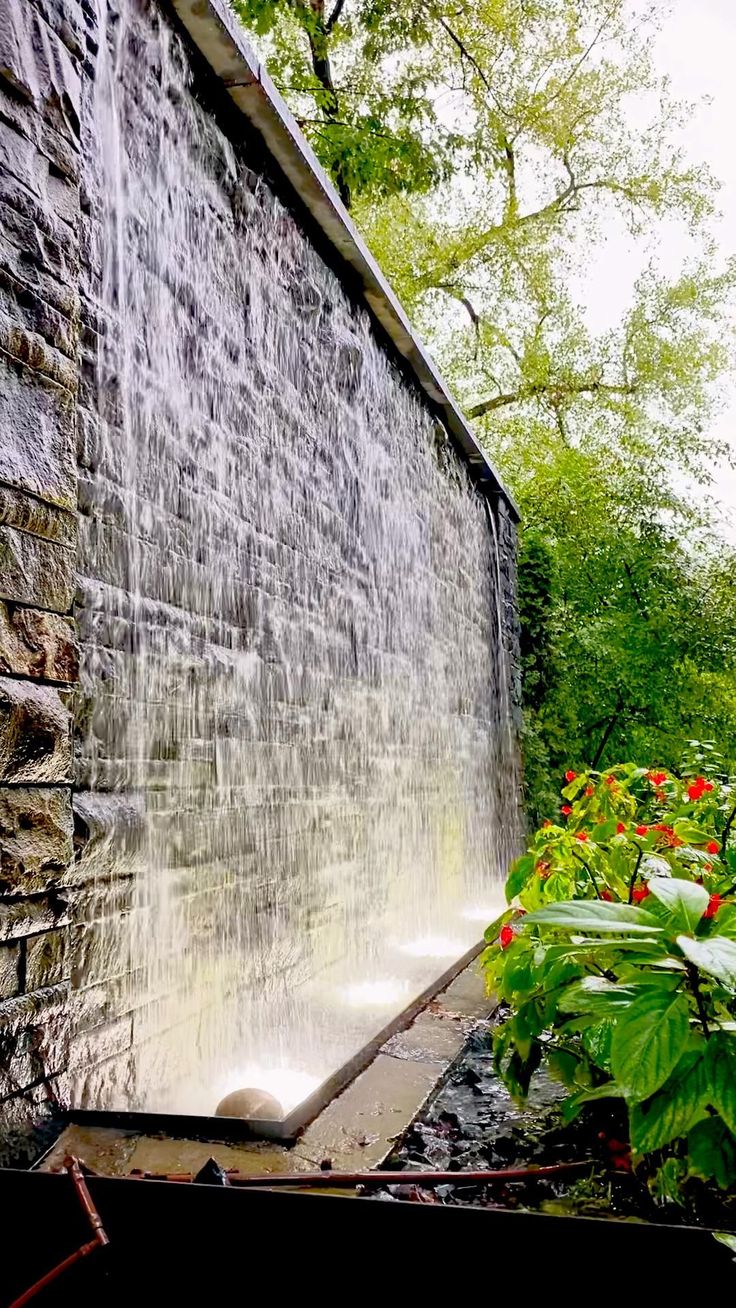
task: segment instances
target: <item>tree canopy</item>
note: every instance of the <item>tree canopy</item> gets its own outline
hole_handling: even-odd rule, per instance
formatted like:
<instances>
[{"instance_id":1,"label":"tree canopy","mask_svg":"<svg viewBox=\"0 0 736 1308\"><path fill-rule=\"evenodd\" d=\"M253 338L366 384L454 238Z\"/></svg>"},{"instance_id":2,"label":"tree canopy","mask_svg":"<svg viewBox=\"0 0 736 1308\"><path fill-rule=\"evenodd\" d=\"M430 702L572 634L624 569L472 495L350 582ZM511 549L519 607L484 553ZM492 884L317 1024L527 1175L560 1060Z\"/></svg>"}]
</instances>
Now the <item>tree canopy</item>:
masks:
<instances>
[{"instance_id":1,"label":"tree canopy","mask_svg":"<svg viewBox=\"0 0 736 1308\"><path fill-rule=\"evenodd\" d=\"M731 761L736 760L736 658L731 633L736 615L736 560L710 527L704 492L724 451L709 433L720 403L720 380L733 363L732 305L736 266L715 248L709 231L718 187L706 168L691 164L679 146L689 106L678 105L651 61L651 46L660 12L619 0L330 0L234 0L236 11L262 41L271 73L455 388L520 503L523 514L521 597L525 627L527 770L534 808L546 802L551 776L562 764L598 764L607 752L672 764L688 736L718 734ZM592 328L580 295L580 272L613 234L632 243L641 267L624 311L602 330ZM675 225L685 254L674 274L657 259L657 238Z\"/></svg>"}]
</instances>

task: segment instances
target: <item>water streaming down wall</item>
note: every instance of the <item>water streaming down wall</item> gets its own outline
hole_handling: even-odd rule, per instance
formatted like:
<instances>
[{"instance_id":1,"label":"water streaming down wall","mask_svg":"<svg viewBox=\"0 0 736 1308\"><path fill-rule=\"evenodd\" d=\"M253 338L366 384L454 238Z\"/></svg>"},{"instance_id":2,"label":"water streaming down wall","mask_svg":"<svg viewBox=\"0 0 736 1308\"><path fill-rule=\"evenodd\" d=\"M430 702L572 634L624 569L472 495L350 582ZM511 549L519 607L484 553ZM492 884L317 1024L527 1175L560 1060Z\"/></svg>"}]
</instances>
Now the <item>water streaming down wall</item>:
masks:
<instances>
[{"instance_id":1,"label":"water streaming down wall","mask_svg":"<svg viewBox=\"0 0 736 1308\"><path fill-rule=\"evenodd\" d=\"M72 1098L86 1105L211 1113L221 1093L254 1081L292 1103L349 1056L481 934L518 835L518 776L503 632L503 582L496 526L444 432L294 217L193 75L188 49L157 2L97 0L101 43L82 118L85 370L80 399L80 526L78 603L82 666L76 730L78 827L87 841L79 866L92 883L75 977L81 1019L72 1061ZM103 1019L108 1044L91 1059L88 1035Z\"/></svg>"}]
</instances>

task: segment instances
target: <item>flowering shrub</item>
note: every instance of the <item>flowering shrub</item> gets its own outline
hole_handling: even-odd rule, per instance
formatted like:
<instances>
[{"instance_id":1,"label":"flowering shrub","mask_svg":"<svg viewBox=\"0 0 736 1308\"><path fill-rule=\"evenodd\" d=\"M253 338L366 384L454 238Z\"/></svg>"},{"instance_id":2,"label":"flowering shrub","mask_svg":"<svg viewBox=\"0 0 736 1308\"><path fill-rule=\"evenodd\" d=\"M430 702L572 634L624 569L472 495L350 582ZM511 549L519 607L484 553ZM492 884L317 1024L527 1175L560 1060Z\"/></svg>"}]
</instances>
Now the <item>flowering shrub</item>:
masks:
<instances>
[{"instance_id":1,"label":"flowering shrub","mask_svg":"<svg viewBox=\"0 0 736 1308\"><path fill-rule=\"evenodd\" d=\"M656 1192L671 1198L689 1177L699 1177L726 1188L736 1183L736 849L731 845L736 789L703 775L677 777L664 770L622 765L600 773L566 774L559 819L545 821L509 874L506 891L510 907L487 931L483 961L489 988L507 1003L510 1011L493 1036L496 1065L510 1091L522 1099L541 1060L570 1091L563 1108L569 1119L588 1101L616 1098L627 1110L631 1154L617 1154L617 1166L642 1166Z\"/></svg>"}]
</instances>

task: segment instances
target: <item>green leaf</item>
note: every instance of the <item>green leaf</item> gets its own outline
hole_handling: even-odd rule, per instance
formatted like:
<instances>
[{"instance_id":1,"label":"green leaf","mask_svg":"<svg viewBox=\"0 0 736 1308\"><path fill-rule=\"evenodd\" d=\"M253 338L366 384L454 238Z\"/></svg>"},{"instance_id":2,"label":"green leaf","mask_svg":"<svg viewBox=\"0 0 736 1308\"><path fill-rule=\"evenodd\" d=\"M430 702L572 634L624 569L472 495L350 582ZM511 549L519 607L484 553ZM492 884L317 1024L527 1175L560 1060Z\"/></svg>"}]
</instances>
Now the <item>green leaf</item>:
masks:
<instances>
[{"instance_id":1,"label":"green leaf","mask_svg":"<svg viewBox=\"0 0 736 1308\"><path fill-rule=\"evenodd\" d=\"M704 887L689 881L657 876L650 879L647 884L651 893L675 917L680 928L686 931L694 930L708 906L709 898L708 892Z\"/></svg>"},{"instance_id":2,"label":"green leaf","mask_svg":"<svg viewBox=\"0 0 736 1308\"><path fill-rule=\"evenodd\" d=\"M596 843L603 843L608 841L616 834L617 824L617 819L610 819L598 824L594 826L590 834L591 840Z\"/></svg>"},{"instance_id":3,"label":"green leaf","mask_svg":"<svg viewBox=\"0 0 736 1308\"><path fill-rule=\"evenodd\" d=\"M732 1252L736 1253L736 1234L725 1232L712 1232L713 1236L715 1240L729 1248Z\"/></svg>"},{"instance_id":4,"label":"green leaf","mask_svg":"<svg viewBox=\"0 0 736 1308\"><path fill-rule=\"evenodd\" d=\"M536 860L534 855L526 854L515 861L507 878L505 889L506 899L509 904L524 887L535 869Z\"/></svg>"},{"instance_id":5,"label":"green leaf","mask_svg":"<svg viewBox=\"0 0 736 1308\"><path fill-rule=\"evenodd\" d=\"M585 1103L610 1098L619 1098L623 1097L621 1089L612 1080L599 1086L579 1091L565 1100L562 1105L563 1118L567 1122L571 1122Z\"/></svg>"},{"instance_id":6,"label":"green leaf","mask_svg":"<svg viewBox=\"0 0 736 1308\"><path fill-rule=\"evenodd\" d=\"M708 939L694 939L688 936L677 936L677 943L684 955L702 971L718 980L729 989L736 990L736 941L726 937L714 936Z\"/></svg>"},{"instance_id":7,"label":"green leaf","mask_svg":"<svg viewBox=\"0 0 736 1308\"><path fill-rule=\"evenodd\" d=\"M714 1032L708 1042L706 1061L709 1097L710 1102L724 1120L732 1133L736 1136L736 1035L723 1032Z\"/></svg>"},{"instance_id":8,"label":"green leaf","mask_svg":"<svg viewBox=\"0 0 736 1308\"><path fill-rule=\"evenodd\" d=\"M704 830L691 822L684 820L674 822L674 830L676 835L686 844L705 844L714 838L712 834Z\"/></svg>"},{"instance_id":9,"label":"green leaf","mask_svg":"<svg viewBox=\"0 0 736 1308\"><path fill-rule=\"evenodd\" d=\"M612 1042L611 1059L614 1076L626 1099L640 1101L649 1098L664 1084L683 1054L689 1033L689 1012L686 998L683 993L647 987L618 1018Z\"/></svg>"},{"instance_id":10,"label":"green leaf","mask_svg":"<svg viewBox=\"0 0 736 1308\"><path fill-rule=\"evenodd\" d=\"M663 931L656 918L644 910L631 905L592 901L563 901L549 905L528 915L525 920L527 924L548 926L577 931L608 932L632 932L653 935Z\"/></svg>"},{"instance_id":11,"label":"green leaf","mask_svg":"<svg viewBox=\"0 0 736 1308\"><path fill-rule=\"evenodd\" d=\"M720 1118L709 1117L695 1125L688 1135L688 1161L690 1174L700 1177L705 1180L713 1180L722 1189L729 1189L736 1181L736 1141Z\"/></svg>"},{"instance_id":12,"label":"green leaf","mask_svg":"<svg viewBox=\"0 0 736 1308\"><path fill-rule=\"evenodd\" d=\"M671 1077L645 1106L635 1105L631 1113L631 1144L636 1153L645 1154L659 1149L685 1135L705 1113L707 1101L706 1060L701 1052L685 1055Z\"/></svg>"},{"instance_id":13,"label":"green leaf","mask_svg":"<svg viewBox=\"0 0 736 1308\"><path fill-rule=\"evenodd\" d=\"M586 976L579 982L568 986L557 1004L561 1012L593 1013L608 1017L612 1011L627 1007L636 998L636 989L616 985L603 977L593 976Z\"/></svg>"}]
</instances>

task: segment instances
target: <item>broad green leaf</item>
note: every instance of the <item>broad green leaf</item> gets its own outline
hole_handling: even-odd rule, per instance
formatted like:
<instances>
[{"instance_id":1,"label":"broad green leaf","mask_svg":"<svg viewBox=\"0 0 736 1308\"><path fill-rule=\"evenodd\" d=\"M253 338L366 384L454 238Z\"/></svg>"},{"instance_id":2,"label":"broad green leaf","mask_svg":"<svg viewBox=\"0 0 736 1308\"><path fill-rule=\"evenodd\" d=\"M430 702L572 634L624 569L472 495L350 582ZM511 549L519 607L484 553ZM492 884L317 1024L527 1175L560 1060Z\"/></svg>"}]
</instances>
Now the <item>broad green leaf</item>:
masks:
<instances>
[{"instance_id":1,"label":"broad green leaf","mask_svg":"<svg viewBox=\"0 0 736 1308\"><path fill-rule=\"evenodd\" d=\"M634 1152L642 1154L650 1153L685 1135L705 1113L707 1101L707 1085L706 1062L702 1052L685 1055L670 1078L645 1106L634 1105L630 1116L631 1142Z\"/></svg>"},{"instance_id":2,"label":"broad green leaf","mask_svg":"<svg viewBox=\"0 0 736 1308\"><path fill-rule=\"evenodd\" d=\"M729 989L736 990L736 941L724 936L714 936L708 939L694 939L688 936L677 936L677 943L687 959L708 975L713 976Z\"/></svg>"},{"instance_id":3,"label":"broad green leaf","mask_svg":"<svg viewBox=\"0 0 736 1308\"><path fill-rule=\"evenodd\" d=\"M722 1189L729 1189L736 1181L736 1141L720 1118L710 1117L694 1125L688 1136L688 1161L690 1174L700 1177L705 1180L713 1180Z\"/></svg>"},{"instance_id":4,"label":"broad green leaf","mask_svg":"<svg viewBox=\"0 0 736 1308\"><path fill-rule=\"evenodd\" d=\"M664 1084L683 1054L689 1034L689 1012L686 996L681 992L673 993L655 988L645 988L618 1018L612 1042L611 1059L614 1076L626 1099L640 1101L649 1098Z\"/></svg>"},{"instance_id":5,"label":"broad green leaf","mask_svg":"<svg viewBox=\"0 0 736 1308\"><path fill-rule=\"evenodd\" d=\"M736 1134L736 1035L719 1032L712 1034L708 1044L706 1060L709 1098L710 1102L724 1120L732 1133Z\"/></svg>"},{"instance_id":6,"label":"broad green leaf","mask_svg":"<svg viewBox=\"0 0 736 1308\"><path fill-rule=\"evenodd\" d=\"M708 906L709 894L705 888L693 882L664 877L654 877L649 880L648 884L651 894L666 907L676 920L679 927L687 931L694 930Z\"/></svg>"},{"instance_id":7,"label":"broad green leaf","mask_svg":"<svg viewBox=\"0 0 736 1308\"><path fill-rule=\"evenodd\" d=\"M628 932L655 935L663 930L657 919L644 910L631 905L589 900L591 901L565 901L551 904L526 916L526 924L542 925L575 931L610 932Z\"/></svg>"},{"instance_id":8,"label":"broad green leaf","mask_svg":"<svg viewBox=\"0 0 736 1308\"><path fill-rule=\"evenodd\" d=\"M607 820L594 826L590 834L591 840L597 843L601 843L609 841L616 833L616 829L618 824L616 818Z\"/></svg>"},{"instance_id":9,"label":"broad green leaf","mask_svg":"<svg viewBox=\"0 0 736 1308\"><path fill-rule=\"evenodd\" d=\"M559 1009L564 1012L592 1013L607 1016L616 1010L627 1007L636 998L636 989L616 985L603 977L587 976L577 983L568 986L558 1003Z\"/></svg>"},{"instance_id":10,"label":"broad green leaf","mask_svg":"<svg viewBox=\"0 0 736 1308\"><path fill-rule=\"evenodd\" d=\"M715 1240L724 1245L731 1250L731 1252L736 1253L736 1234L725 1232L712 1232L713 1236Z\"/></svg>"},{"instance_id":11,"label":"broad green leaf","mask_svg":"<svg viewBox=\"0 0 736 1308\"><path fill-rule=\"evenodd\" d=\"M511 903L524 887L534 871L536 863L535 855L527 854L516 860L512 867L506 882L505 891L507 903Z\"/></svg>"},{"instance_id":12,"label":"broad green leaf","mask_svg":"<svg viewBox=\"0 0 736 1308\"><path fill-rule=\"evenodd\" d=\"M685 844L692 845L704 844L713 839L713 835L702 828L686 820L679 820L674 822L674 829L675 833Z\"/></svg>"}]
</instances>

